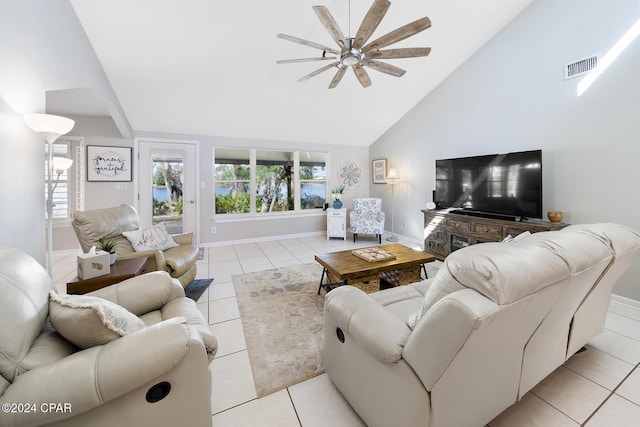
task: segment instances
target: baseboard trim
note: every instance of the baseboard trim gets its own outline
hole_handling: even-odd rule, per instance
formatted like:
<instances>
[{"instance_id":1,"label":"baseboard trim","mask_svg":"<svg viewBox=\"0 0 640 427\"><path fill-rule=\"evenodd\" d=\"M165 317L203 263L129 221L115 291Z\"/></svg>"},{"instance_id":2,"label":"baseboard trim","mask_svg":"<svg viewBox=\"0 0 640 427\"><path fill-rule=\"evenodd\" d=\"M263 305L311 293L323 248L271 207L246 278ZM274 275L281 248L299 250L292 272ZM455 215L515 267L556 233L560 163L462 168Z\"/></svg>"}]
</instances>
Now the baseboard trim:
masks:
<instances>
[{"instance_id":1,"label":"baseboard trim","mask_svg":"<svg viewBox=\"0 0 640 427\"><path fill-rule=\"evenodd\" d=\"M396 233L394 233L389 232L391 231L385 230L385 236L387 232L389 235L394 234L401 241L408 243L414 244L423 251L423 248L424 242L411 237ZM385 239L384 234L383 236L383 244Z\"/></svg>"},{"instance_id":2,"label":"baseboard trim","mask_svg":"<svg viewBox=\"0 0 640 427\"><path fill-rule=\"evenodd\" d=\"M634 308L640 310L640 301L614 294L612 294L611 299L611 301L619 304L629 306Z\"/></svg>"},{"instance_id":3,"label":"baseboard trim","mask_svg":"<svg viewBox=\"0 0 640 427\"><path fill-rule=\"evenodd\" d=\"M319 231L317 232L300 233L294 234L276 235L260 237L256 238L252 238L214 242L201 243L199 247L216 247L241 244L270 241L275 240L280 240L298 238L321 236L326 236L326 231Z\"/></svg>"},{"instance_id":4,"label":"baseboard trim","mask_svg":"<svg viewBox=\"0 0 640 427\"><path fill-rule=\"evenodd\" d=\"M78 249L71 249L53 250L52 253L54 255L77 255L83 253L81 249L77 248Z\"/></svg>"}]
</instances>

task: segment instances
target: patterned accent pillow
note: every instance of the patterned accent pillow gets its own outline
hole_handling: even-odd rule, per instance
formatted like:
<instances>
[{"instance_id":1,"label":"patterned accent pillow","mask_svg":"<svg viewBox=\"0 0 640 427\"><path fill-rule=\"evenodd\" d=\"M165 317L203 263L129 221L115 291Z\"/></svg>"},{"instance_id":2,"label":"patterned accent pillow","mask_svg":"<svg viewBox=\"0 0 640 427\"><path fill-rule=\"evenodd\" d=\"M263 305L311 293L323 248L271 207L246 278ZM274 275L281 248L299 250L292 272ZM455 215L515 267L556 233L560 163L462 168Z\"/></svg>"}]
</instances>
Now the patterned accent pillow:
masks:
<instances>
[{"instance_id":1,"label":"patterned accent pillow","mask_svg":"<svg viewBox=\"0 0 640 427\"><path fill-rule=\"evenodd\" d=\"M73 344L83 349L95 346L103 345L141 329L146 326L142 320L121 306L101 298L85 295L73 295L59 294L54 291L49 292L49 315L50 323L57 332Z\"/></svg>"},{"instance_id":2,"label":"patterned accent pillow","mask_svg":"<svg viewBox=\"0 0 640 427\"><path fill-rule=\"evenodd\" d=\"M164 221L157 224L140 230L126 231L122 233L131 243L135 251L159 250L163 251L170 248L178 246L178 245L168 233Z\"/></svg>"}]
</instances>

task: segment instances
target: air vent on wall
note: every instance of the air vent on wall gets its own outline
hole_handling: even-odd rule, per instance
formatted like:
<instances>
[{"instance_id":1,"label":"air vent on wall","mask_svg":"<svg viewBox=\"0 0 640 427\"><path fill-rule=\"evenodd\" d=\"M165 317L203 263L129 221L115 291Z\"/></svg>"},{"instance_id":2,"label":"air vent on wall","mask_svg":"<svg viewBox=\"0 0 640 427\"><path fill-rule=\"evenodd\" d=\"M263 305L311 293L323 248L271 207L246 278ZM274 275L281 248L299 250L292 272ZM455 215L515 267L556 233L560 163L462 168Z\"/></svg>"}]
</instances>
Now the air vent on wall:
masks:
<instances>
[{"instance_id":1,"label":"air vent on wall","mask_svg":"<svg viewBox=\"0 0 640 427\"><path fill-rule=\"evenodd\" d=\"M600 54L596 54L565 64L564 69L564 78L565 80L581 76L597 69L598 63L600 58Z\"/></svg>"}]
</instances>

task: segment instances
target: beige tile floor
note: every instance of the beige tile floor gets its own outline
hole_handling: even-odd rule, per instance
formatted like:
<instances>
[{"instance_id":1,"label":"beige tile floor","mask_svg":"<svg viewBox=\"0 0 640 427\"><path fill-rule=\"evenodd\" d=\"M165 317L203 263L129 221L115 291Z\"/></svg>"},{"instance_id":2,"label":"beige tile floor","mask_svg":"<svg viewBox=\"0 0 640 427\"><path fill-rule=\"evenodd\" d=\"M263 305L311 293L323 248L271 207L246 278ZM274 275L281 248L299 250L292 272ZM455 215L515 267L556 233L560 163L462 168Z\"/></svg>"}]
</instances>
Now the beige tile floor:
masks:
<instances>
[{"instance_id":1,"label":"beige tile floor","mask_svg":"<svg viewBox=\"0 0 640 427\"><path fill-rule=\"evenodd\" d=\"M327 240L322 236L278 240L205 248L203 260L198 264L198 278L214 277L214 282L198 301L198 305L219 340L219 350L210 367L212 375L212 422L214 426L346 426L364 426L362 421L334 387L326 374L321 375L265 397L257 399L234 289L231 279L232 275L312 262L314 254L374 245L374 240L345 241L337 239ZM588 351L577 354L538 385L521 400L489 423L490 427L568 426L611 427L640 426L640 304L629 305L622 299L613 299L607 318L606 330L588 345ZM64 283L75 275L75 253L65 252L54 255L54 280L60 291L64 291ZM409 246L415 245L400 241Z\"/></svg>"}]
</instances>

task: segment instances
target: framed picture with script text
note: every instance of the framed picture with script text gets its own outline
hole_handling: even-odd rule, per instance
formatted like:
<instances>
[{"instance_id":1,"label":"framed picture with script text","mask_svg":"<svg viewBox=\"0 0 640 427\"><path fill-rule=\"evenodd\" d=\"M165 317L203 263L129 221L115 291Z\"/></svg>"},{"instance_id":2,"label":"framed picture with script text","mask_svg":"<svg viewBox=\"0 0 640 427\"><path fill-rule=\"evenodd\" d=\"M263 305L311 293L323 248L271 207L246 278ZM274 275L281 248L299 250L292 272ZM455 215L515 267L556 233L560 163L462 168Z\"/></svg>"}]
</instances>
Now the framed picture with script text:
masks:
<instances>
[{"instance_id":1,"label":"framed picture with script text","mask_svg":"<svg viewBox=\"0 0 640 427\"><path fill-rule=\"evenodd\" d=\"M377 159L372 161L372 176L374 184L385 184L386 180L385 179L387 171L387 159Z\"/></svg>"},{"instance_id":2,"label":"framed picture with script text","mask_svg":"<svg viewBox=\"0 0 640 427\"><path fill-rule=\"evenodd\" d=\"M128 147L100 146L87 146L87 181L92 182L97 182L106 181L110 182L127 181L132 181L132 148Z\"/></svg>"}]
</instances>

